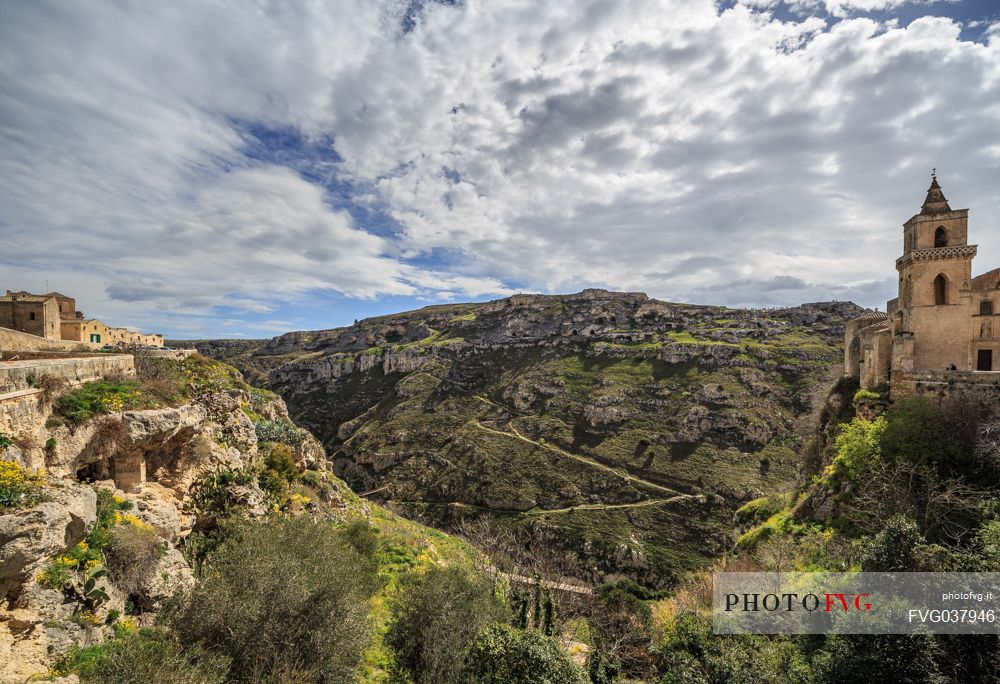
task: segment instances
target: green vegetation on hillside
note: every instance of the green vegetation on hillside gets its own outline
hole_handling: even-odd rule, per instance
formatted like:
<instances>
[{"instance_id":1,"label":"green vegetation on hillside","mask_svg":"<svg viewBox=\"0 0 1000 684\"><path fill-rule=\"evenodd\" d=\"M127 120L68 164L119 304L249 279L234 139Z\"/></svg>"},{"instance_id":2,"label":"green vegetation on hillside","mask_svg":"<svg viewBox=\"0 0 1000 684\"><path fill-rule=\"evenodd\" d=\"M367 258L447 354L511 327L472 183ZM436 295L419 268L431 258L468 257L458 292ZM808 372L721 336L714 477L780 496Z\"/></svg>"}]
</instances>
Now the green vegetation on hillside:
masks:
<instances>
[{"instance_id":1,"label":"green vegetation on hillside","mask_svg":"<svg viewBox=\"0 0 1000 684\"><path fill-rule=\"evenodd\" d=\"M0 460L0 510L7 508L29 507L43 500L45 496L46 479L44 473L35 472L11 461Z\"/></svg>"},{"instance_id":2,"label":"green vegetation on hillside","mask_svg":"<svg viewBox=\"0 0 1000 684\"><path fill-rule=\"evenodd\" d=\"M835 436L824 449L824 466L790 499L766 497L749 503L737 512L737 524L756 525L740 538L741 557L724 560L719 569L738 563L741 569L825 571L855 570L889 572L1000 571L1000 510L997 505L1000 482L1000 451L994 437L997 417L987 406L964 400L903 399L889 406L883 415L855 416L840 414L829 427ZM711 634L711 579L702 572L654 606L654 636L650 645L662 654L666 682L740 682L740 673L753 672L755 681L813 683L899 681L919 683L993 681L1000 668L1000 640L996 636L902 635L826 636L720 636ZM857 402L879 398L858 395Z\"/></svg>"},{"instance_id":3,"label":"green vegetation on hillside","mask_svg":"<svg viewBox=\"0 0 1000 684\"><path fill-rule=\"evenodd\" d=\"M238 371L232 367L196 353L179 362L171 359L152 357L137 351L135 358L137 378L112 377L86 383L60 394L55 403L55 414L75 424L83 423L95 415L181 405L199 393L225 391L232 389L250 390Z\"/></svg>"}]
</instances>

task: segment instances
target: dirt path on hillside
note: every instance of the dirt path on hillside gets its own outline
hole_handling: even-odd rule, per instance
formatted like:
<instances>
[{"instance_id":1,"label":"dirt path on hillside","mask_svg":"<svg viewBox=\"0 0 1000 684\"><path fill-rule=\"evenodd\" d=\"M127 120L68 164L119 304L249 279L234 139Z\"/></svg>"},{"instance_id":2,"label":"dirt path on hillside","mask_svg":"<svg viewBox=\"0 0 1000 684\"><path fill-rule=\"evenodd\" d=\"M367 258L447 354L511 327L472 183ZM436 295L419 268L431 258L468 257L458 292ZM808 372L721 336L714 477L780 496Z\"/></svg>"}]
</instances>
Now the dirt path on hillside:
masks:
<instances>
[{"instance_id":1,"label":"dirt path on hillside","mask_svg":"<svg viewBox=\"0 0 1000 684\"><path fill-rule=\"evenodd\" d=\"M511 432L488 427L484 425L478 420L471 421L478 429L522 441L555 453L566 458L572 459L609 473L643 487L654 489L661 492L673 495L680 495L679 491L640 478L622 470L604 464L592 458L570 452L548 443L536 441L525 436L521 433L510 423Z\"/></svg>"}]
</instances>

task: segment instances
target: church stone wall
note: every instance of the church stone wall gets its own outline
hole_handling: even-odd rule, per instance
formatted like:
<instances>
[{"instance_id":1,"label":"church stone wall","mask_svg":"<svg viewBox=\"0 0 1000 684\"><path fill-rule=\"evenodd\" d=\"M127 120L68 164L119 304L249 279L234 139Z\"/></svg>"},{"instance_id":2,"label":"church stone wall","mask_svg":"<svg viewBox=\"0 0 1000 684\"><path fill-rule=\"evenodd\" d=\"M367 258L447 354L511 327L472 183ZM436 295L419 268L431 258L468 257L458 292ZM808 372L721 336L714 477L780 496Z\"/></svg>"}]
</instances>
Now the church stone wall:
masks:
<instances>
[{"instance_id":1,"label":"church stone wall","mask_svg":"<svg viewBox=\"0 0 1000 684\"><path fill-rule=\"evenodd\" d=\"M897 261L899 296L887 303L887 315L872 313L848 324L845 330L845 375L858 377L861 388L872 389L889 382L891 398L920 394L969 392L993 396L1000 387L1000 268L972 278L972 263L978 247L968 244L968 209L952 210L937 180L934 176L920 213L913 216L903 225L903 254ZM879 324L872 323L873 318L883 319Z\"/></svg>"}]
</instances>

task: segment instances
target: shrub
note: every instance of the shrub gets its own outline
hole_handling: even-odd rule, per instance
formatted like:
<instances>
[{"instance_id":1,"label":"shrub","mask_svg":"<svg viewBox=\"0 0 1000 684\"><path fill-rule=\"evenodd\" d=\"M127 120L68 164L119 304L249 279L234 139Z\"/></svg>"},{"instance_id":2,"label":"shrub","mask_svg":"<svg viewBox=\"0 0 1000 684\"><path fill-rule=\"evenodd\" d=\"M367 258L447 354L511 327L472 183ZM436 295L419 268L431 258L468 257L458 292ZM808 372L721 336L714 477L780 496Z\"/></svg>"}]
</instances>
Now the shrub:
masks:
<instances>
[{"instance_id":1,"label":"shrub","mask_svg":"<svg viewBox=\"0 0 1000 684\"><path fill-rule=\"evenodd\" d=\"M249 390L250 401L251 405L254 409L261 408L278 397L278 395L268 390L254 387Z\"/></svg>"},{"instance_id":2,"label":"shrub","mask_svg":"<svg viewBox=\"0 0 1000 684\"><path fill-rule=\"evenodd\" d=\"M579 684L585 684L589 678L552 639L535 630L519 630L507 625L494 625L483 630L474 640L465 659L461 681L470 684Z\"/></svg>"},{"instance_id":3,"label":"shrub","mask_svg":"<svg viewBox=\"0 0 1000 684\"><path fill-rule=\"evenodd\" d=\"M888 425L887 420L881 416L872 421L856 418L845 425L835 439L837 453L832 464L832 473L837 474L843 473L852 480L859 479L869 467L879 459L881 452L880 440Z\"/></svg>"},{"instance_id":4,"label":"shrub","mask_svg":"<svg viewBox=\"0 0 1000 684\"><path fill-rule=\"evenodd\" d=\"M660 684L706 684L710 682L753 682L763 684L808 684L819 680L813 677L813 666L799 648L796 642L787 637L743 634L739 635L713 635L710 616L690 612L678 615L662 647L660 668L663 673ZM829 679L831 683L843 680Z\"/></svg>"},{"instance_id":5,"label":"shrub","mask_svg":"<svg viewBox=\"0 0 1000 684\"><path fill-rule=\"evenodd\" d=\"M946 677L934 661L941 656L939 643L934 635L922 634L905 635L899 634L867 634L863 635L840 635L827 637L824 649L831 657L818 662L819 667L815 667L815 680L822 682L835 682L839 684L866 684L870 682L905 682L909 684L939 684L943 682L976 681L971 679L964 679L952 672ZM992 677L978 681L989 682ZM975 638L965 635L963 639Z\"/></svg>"},{"instance_id":6,"label":"shrub","mask_svg":"<svg viewBox=\"0 0 1000 684\"><path fill-rule=\"evenodd\" d=\"M361 518L352 521L344 528L343 533L346 540L362 557L369 559L377 559L380 546L381 548L379 530L366 519Z\"/></svg>"},{"instance_id":7,"label":"shrub","mask_svg":"<svg viewBox=\"0 0 1000 684\"><path fill-rule=\"evenodd\" d=\"M96 521L85 539L74 546L64 553L51 559L37 577L37 581L44 586L55 589L64 589L81 574L104 564L104 549L109 545L113 527L126 523L138 527L148 527L134 516L122 513L132 509L132 502L114 496L111 492L102 489L97 491Z\"/></svg>"},{"instance_id":8,"label":"shrub","mask_svg":"<svg viewBox=\"0 0 1000 684\"><path fill-rule=\"evenodd\" d=\"M0 460L0 508L33 506L44 498L43 489L46 483L44 474L36 473L29 470L12 461Z\"/></svg>"},{"instance_id":9,"label":"shrub","mask_svg":"<svg viewBox=\"0 0 1000 684\"><path fill-rule=\"evenodd\" d=\"M591 629L594 646L619 659L622 670L627 676L638 679L647 679L651 665L649 647L652 637L652 610L649 603L636 596L627 585L608 585L600 591L597 605L591 619Z\"/></svg>"},{"instance_id":10,"label":"shrub","mask_svg":"<svg viewBox=\"0 0 1000 684\"><path fill-rule=\"evenodd\" d=\"M47 588L61 590L70 580L77 569L78 565L75 559L67 555L61 555L52 559L36 577L36 581Z\"/></svg>"},{"instance_id":11,"label":"shrub","mask_svg":"<svg viewBox=\"0 0 1000 684\"><path fill-rule=\"evenodd\" d=\"M461 671L465 654L471 642L483 628L506 618L504 607L494 592L493 583L482 576L472 574L460 568L432 568L425 573L411 573L403 577L399 591L392 604L393 619L384 641L393 651L397 668L416 683L445 684L462 682Z\"/></svg>"},{"instance_id":12,"label":"shrub","mask_svg":"<svg viewBox=\"0 0 1000 684\"><path fill-rule=\"evenodd\" d=\"M260 443L268 442L289 444L295 446L302 444L308 435L306 431L285 420L269 421L271 420L263 420L254 424L258 440Z\"/></svg>"},{"instance_id":13,"label":"shrub","mask_svg":"<svg viewBox=\"0 0 1000 684\"><path fill-rule=\"evenodd\" d=\"M40 377L35 386L41 390L41 397L42 403L46 406L50 406L53 402L66 387L68 383L66 379L56 375L45 374Z\"/></svg>"},{"instance_id":14,"label":"shrub","mask_svg":"<svg viewBox=\"0 0 1000 684\"><path fill-rule=\"evenodd\" d=\"M616 657L609 655L598 649L593 649L588 656L587 667L591 684L613 684L621 679L621 668L620 663Z\"/></svg>"},{"instance_id":15,"label":"shrub","mask_svg":"<svg viewBox=\"0 0 1000 684\"><path fill-rule=\"evenodd\" d=\"M853 401L856 402L866 400L877 400L881 399L881 395L877 392L865 389L860 389L854 394Z\"/></svg>"},{"instance_id":16,"label":"shrub","mask_svg":"<svg viewBox=\"0 0 1000 684\"><path fill-rule=\"evenodd\" d=\"M0 432L0 450L5 450L12 446L13 442L11 438L7 434Z\"/></svg>"},{"instance_id":17,"label":"shrub","mask_svg":"<svg viewBox=\"0 0 1000 684\"><path fill-rule=\"evenodd\" d=\"M741 506L734 514L734 521L735 525L747 526L760 524L785 508L789 502L789 497L785 495L773 495L754 499Z\"/></svg>"},{"instance_id":18,"label":"shrub","mask_svg":"<svg viewBox=\"0 0 1000 684\"><path fill-rule=\"evenodd\" d=\"M866 544L861 556L861 567L864 572L886 572L913 571L917 570L916 550L917 546L924 543L917 524L912 520L900 515L896 515L888 520L884 529Z\"/></svg>"},{"instance_id":19,"label":"shrub","mask_svg":"<svg viewBox=\"0 0 1000 684\"><path fill-rule=\"evenodd\" d=\"M291 484L298 476L299 472L294 460L291 450L287 444L276 444L271 449L266 456L264 463L265 467L284 479Z\"/></svg>"},{"instance_id":20,"label":"shrub","mask_svg":"<svg viewBox=\"0 0 1000 684\"><path fill-rule=\"evenodd\" d=\"M238 521L226 524L224 540L207 561L203 577L190 593L177 599L164 609L164 616L186 646L198 645L231 658L231 681L293 681L352 682L363 649L368 645L370 632L368 600L374 588L375 566L357 553L334 524L300 517L270 519L263 522Z\"/></svg>"},{"instance_id":21,"label":"shrub","mask_svg":"<svg viewBox=\"0 0 1000 684\"><path fill-rule=\"evenodd\" d=\"M137 684L141 682L155 682L159 684L223 684L226 680L228 663L225 657L197 648L182 648L176 640L162 631L146 629L136 632L120 629L117 637L103 644L82 649L75 648L57 664L52 674L59 676L78 672L82 684Z\"/></svg>"},{"instance_id":22,"label":"shrub","mask_svg":"<svg viewBox=\"0 0 1000 684\"><path fill-rule=\"evenodd\" d=\"M324 474L314 470L306 470L299 476L299 481L310 488L318 494L321 499L327 501L331 499L334 493L334 487Z\"/></svg>"},{"instance_id":23,"label":"shrub","mask_svg":"<svg viewBox=\"0 0 1000 684\"><path fill-rule=\"evenodd\" d=\"M109 542L105 550L105 563L112 583L126 596L136 594L146 587L155 573L157 564L165 551L165 546L153 528L147 525L136 525L129 522L110 529Z\"/></svg>"},{"instance_id":24,"label":"shrub","mask_svg":"<svg viewBox=\"0 0 1000 684\"><path fill-rule=\"evenodd\" d=\"M218 470L193 483L190 493L191 497L189 509L200 517L208 517L214 519L226 516L234 507L239 506L241 502L234 494L233 489L252 486L255 481L255 474L250 469L224 469Z\"/></svg>"},{"instance_id":25,"label":"shrub","mask_svg":"<svg viewBox=\"0 0 1000 684\"><path fill-rule=\"evenodd\" d=\"M273 499L281 499L287 491L288 485L295 481L299 473L293 458L291 450L288 445L279 443L274 445L265 457L263 467L258 477L260 487L265 491L271 494Z\"/></svg>"},{"instance_id":26,"label":"shrub","mask_svg":"<svg viewBox=\"0 0 1000 684\"><path fill-rule=\"evenodd\" d=\"M55 412L75 424L81 423L97 414L126 411L139 407L141 403L140 382L128 380L117 382L105 379L100 381L88 382L60 396L55 403Z\"/></svg>"}]
</instances>

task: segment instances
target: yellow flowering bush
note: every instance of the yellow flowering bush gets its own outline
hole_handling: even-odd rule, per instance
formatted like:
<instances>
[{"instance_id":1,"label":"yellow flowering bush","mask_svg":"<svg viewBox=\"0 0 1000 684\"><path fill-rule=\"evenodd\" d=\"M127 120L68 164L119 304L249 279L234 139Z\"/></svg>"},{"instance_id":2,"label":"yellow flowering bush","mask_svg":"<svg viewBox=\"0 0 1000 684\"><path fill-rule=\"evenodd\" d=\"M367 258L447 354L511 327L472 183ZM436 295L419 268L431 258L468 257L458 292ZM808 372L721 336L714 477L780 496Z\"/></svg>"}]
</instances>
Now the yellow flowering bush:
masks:
<instances>
[{"instance_id":1,"label":"yellow flowering bush","mask_svg":"<svg viewBox=\"0 0 1000 684\"><path fill-rule=\"evenodd\" d=\"M61 589L71 578L73 574L78 568L78 561L67 555L61 555L51 560L47 567L36 576L36 581L43 586L54 589Z\"/></svg>"},{"instance_id":2,"label":"yellow flowering bush","mask_svg":"<svg viewBox=\"0 0 1000 684\"><path fill-rule=\"evenodd\" d=\"M139 626L137 621L132 617L123 617L116 623L115 628L116 634L119 635L123 632L134 632L138 630Z\"/></svg>"},{"instance_id":3,"label":"yellow flowering bush","mask_svg":"<svg viewBox=\"0 0 1000 684\"><path fill-rule=\"evenodd\" d=\"M46 482L44 471L33 472L12 461L0 460L0 508L10 507L29 506L33 505L41 500Z\"/></svg>"},{"instance_id":4,"label":"yellow flowering bush","mask_svg":"<svg viewBox=\"0 0 1000 684\"><path fill-rule=\"evenodd\" d=\"M105 564L105 549L111 541L110 533L115 527L126 525L133 527L142 532L155 534L155 528L128 511L132 509L132 502L100 489L97 493L97 521L85 539L81 541L64 553L50 560L48 565L35 577L39 584L54 589L62 589L80 573L87 573L95 570Z\"/></svg>"},{"instance_id":5,"label":"yellow flowering bush","mask_svg":"<svg viewBox=\"0 0 1000 684\"><path fill-rule=\"evenodd\" d=\"M311 503L310 497L302 495L298 493L292 493L289 498L289 501L294 505L305 507Z\"/></svg>"},{"instance_id":6,"label":"yellow flowering bush","mask_svg":"<svg viewBox=\"0 0 1000 684\"><path fill-rule=\"evenodd\" d=\"M116 510L114 514L114 526L125 525L130 525L142 531L151 532L155 532L155 528L151 525L139 519L136 515L129 513L123 513L119 510Z\"/></svg>"},{"instance_id":7,"label":"yellow flowering bush","mask_svg":"<svg viewBox=\"0 0 1000 684\"><path fill-rule=\"evenodd\" d=\"M73 614L73 615L70 619L74 622L82 626L94 627L100 625L102 622L101 618L91 610L84 610Z\"/></svg>"}]
</instances>

